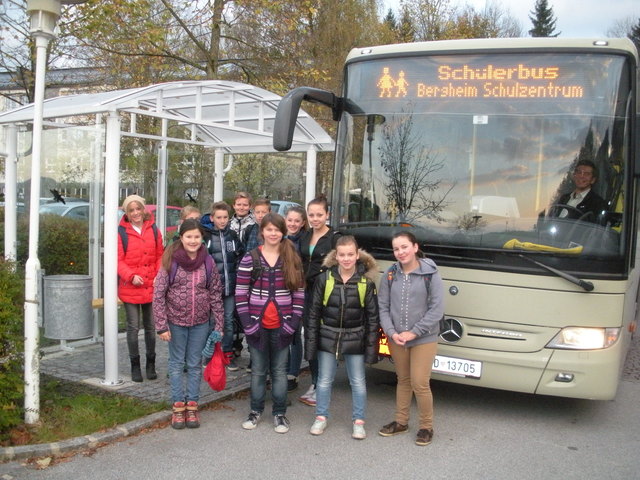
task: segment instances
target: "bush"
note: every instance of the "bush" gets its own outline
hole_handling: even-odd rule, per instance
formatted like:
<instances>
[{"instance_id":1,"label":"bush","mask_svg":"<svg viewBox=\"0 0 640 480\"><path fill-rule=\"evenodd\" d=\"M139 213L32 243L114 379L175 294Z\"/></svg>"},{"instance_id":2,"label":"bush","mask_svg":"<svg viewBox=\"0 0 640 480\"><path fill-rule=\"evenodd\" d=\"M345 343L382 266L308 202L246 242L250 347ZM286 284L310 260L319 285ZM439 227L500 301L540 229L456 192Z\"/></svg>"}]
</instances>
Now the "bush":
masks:
<instances>
[{"instance_id":1,"label":"bush","mask_svg":"<svg viewBox=\"0 0 640 480\"><path fill-rule=\"evenodd\" d=\"M0 433L22 422L22 400L24 395L23 368L24 335L23 328L24 279L22 274L14 271L16 265L0 259Z\"/></svg>"},{"instance_id":2,"label":"bush","mask_svg":"<svg viewBox=\"0 0 640 480\"><path fill-rule=\"evenodd\" d=\"M41 215L38 254L41 266L45 271L47 275L74 274L88 274L89 253L88 246L88 223L81 220L51 215ZM17 234L18 247L17 252L17 261L22 265L26 264L28 257L28 236L29 224L27 216L18 217Z\"/></svg>"}]
</instances>

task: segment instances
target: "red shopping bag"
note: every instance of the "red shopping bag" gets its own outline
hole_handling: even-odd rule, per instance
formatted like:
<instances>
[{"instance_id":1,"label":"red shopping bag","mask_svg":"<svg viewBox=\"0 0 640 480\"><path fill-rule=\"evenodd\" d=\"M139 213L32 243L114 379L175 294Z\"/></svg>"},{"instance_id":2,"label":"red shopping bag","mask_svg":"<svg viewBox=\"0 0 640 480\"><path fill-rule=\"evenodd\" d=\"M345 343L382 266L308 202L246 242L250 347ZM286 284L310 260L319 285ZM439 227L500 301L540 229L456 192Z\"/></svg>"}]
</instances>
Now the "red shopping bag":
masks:
<instances>
[{"instance_id":1,"label":"red shopping bag","mask_svg":"<svg viewBox=\"0 0 640 480\"><path fill-rule=\"evenodd\" d=\"M214 391L221 391L225 389L226 383L226 371L225 367L229 362L221 348L221 343L217 342L215 345L213 356L205 368L203 374L205 380Z\"/></svg>"}]
</instances>

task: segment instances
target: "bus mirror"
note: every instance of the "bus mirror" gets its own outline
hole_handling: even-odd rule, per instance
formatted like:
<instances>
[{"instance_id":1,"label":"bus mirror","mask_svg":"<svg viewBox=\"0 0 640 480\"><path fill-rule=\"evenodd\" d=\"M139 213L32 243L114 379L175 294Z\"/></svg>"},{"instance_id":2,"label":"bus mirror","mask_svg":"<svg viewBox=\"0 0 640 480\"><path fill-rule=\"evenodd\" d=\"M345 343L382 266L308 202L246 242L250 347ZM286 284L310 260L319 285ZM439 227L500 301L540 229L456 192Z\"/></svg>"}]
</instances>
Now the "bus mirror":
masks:
<instances>
[{"instance_id":1,"label":"bus mirror","mask_svg":"<svg viewBox=\"0 0 640 480\"><path fill-rule=\"evenodd\" d=\"M287 93L280 101L277 108L273 134L273 145L275 150L280 151L285 151L290 149L292 144L294 132L301 103L304 100L325 105L331 107L333 112L333 117L336 121L340 118L341 108L341 100L329 91L308 87L299 87Z\"/></svg>"}]
</instances>

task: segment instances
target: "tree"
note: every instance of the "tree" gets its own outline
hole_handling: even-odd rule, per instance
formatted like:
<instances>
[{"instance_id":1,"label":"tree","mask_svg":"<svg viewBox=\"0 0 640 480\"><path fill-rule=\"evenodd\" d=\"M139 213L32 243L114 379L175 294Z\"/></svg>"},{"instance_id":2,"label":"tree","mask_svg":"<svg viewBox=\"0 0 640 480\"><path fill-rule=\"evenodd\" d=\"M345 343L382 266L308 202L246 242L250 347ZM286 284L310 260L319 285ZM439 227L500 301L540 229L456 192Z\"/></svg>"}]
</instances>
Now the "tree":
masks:
<instances>
[{"instance_id":1,"label":"tree","mask_svg":"<svg viewBox=\"0 0 640 480\"><path fill-rule=\"evenodd\" d=\"M27 0L5 0L0 2L0 64L0 71L11 73L11 81L20 88L19 92L13 92L9 94L0 93L2 95L19 105L33 102L35 86L35 63L36 59L35 44L29 32L29 20L26 13L27 5ZM63 66L65 62L65 52L69 47L70 38L62 32L53 41L49 42L47 53L47 60L48 69L52 66ZM74 6L69 7L65 6L62 10L58 25L63 28L69 17L69 12L75 10Z\"/></svg>"},{"instance_id":2,"label":"tree","mask_svg":"<svg viewBox=\"0 0 640 480\"><path fill-rule=\"evenodd\" d=\"M400 119L390 121L382 127L382 141L379 149L380 163L387 177L382 182L386 191L388 201L387 210L391 216L401 221L412 221L424 217L431 218L441 221L440 213L447 204L445 200L453 186L440 196L434 196L441 183L441 178L437 177L438 172L444 168L445 163L441 160L429 149L423 145L420 136L413 133L413 117L407 114ZM378 200L372 197L371 201L375 204Z\"/></svg>"},{"instance_id":3,"label":"tree","mask_svg":"<svg viewBox=\"0 0 640 480\"><path fill-rule=\"evenodd\" d=\"M555 37L559 36L561 32L554 33L555 29L556 21L554 17L552 7L548 6L547 0L536 0L534 11L530 12L533 16L528 16L534 26L528 33L533 37Z\"/></svg>"},{"instance_id":4,"label":"tree","mask_svg":"<svg viewBox=\"0 0 640 480\"><path fill-rule=\"evenodd\" d=\"M521 36L520 23L505 10L496 3L488 2L483 11L477 11L473 6L467 5L461 8L453 5L451 0L406 0L402 5L403 15L407 16L415 27L414 41L426 41L446 39L475 38L510 37Z\"/></svg>"},{"instance_id":5,"label":"tree","mask_svg":"<svg viewBox=\"0 0 640 480\"><path fill-rule=\"evenodd\" d=\"M639 53L640 53L640 18L639 18L636 24L632 27L631 31L628 35L628 36L634 43Z\"/></svg>"}]
</instances>

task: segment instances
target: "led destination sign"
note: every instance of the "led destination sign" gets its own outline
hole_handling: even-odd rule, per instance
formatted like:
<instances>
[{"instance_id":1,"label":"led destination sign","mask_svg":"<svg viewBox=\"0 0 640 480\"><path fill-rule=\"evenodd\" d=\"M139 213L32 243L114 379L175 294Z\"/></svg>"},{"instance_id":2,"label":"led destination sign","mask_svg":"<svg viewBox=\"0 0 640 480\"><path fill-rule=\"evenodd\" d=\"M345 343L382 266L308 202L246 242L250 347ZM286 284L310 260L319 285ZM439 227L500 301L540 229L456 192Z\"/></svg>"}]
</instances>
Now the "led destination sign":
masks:
<instances>
[{"instance_id":1,"label":"led destination sign","mask_svg":"<svg viewBox=\"0 0 640 480\"><path fill-rule=\"evenodd\" d=\"M433 76L433 69L425 69L420 72L412 72L408 69L383 66L376 83L379 98L405 98L426 99L467 98L471 99L512 98L533 99L537 98L558 99L582 99L585 95L585 86L577 80L582 79L573 75L568 75L564 78L563 67L556 65L528 65L521 63L498 66L491 63L484 65L452 65L444 63L438 66ZM422 74L428 74L434 78L425 78Z\"/></svg>"}]
</instances>

